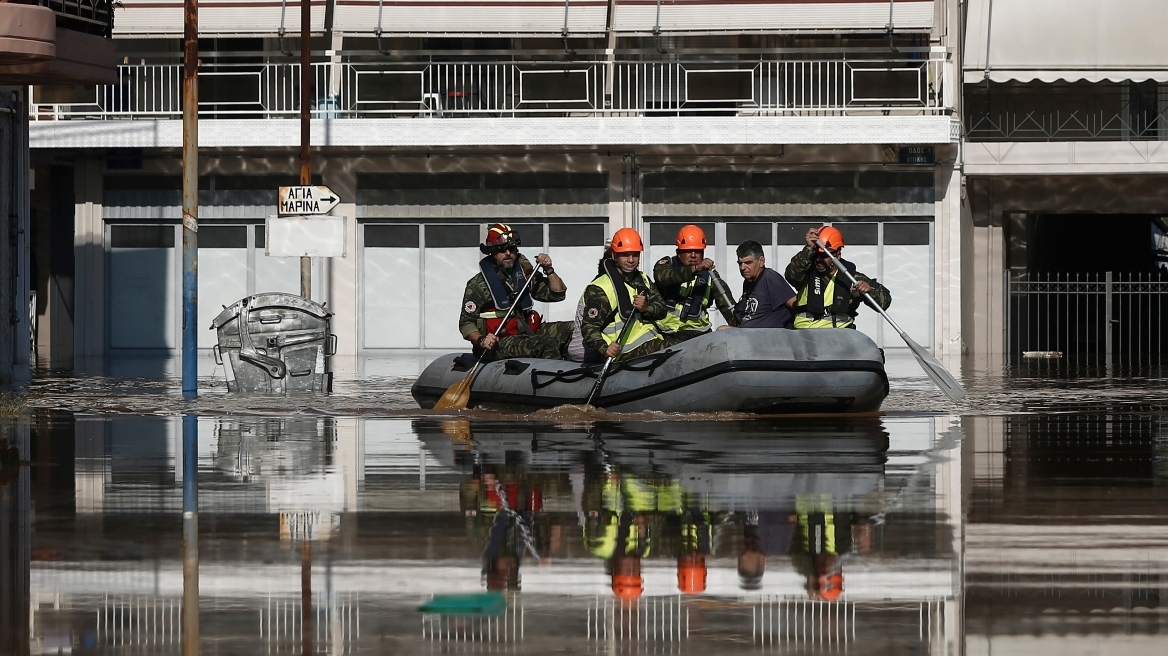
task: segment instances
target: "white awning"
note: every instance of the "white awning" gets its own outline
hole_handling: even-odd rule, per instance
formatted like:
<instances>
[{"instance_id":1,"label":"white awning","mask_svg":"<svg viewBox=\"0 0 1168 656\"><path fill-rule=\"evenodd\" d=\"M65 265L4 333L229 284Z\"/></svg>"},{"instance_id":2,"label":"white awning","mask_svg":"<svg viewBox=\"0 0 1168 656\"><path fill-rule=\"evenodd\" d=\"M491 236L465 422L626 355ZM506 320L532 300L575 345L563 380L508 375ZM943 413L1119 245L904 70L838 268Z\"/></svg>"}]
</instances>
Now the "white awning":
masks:
<instances>
[{"instance_id":1,"label":"white awning","mask_svg":"<svg viewBox=\"0 0 1168 656\"><path fill-rule=\"evenodd\" d=\"M660 0L616 0L613 30L626 35L653 34L657 27L662 34L711 33L882 32L891 24L895 31L928 32L933 26L935 0ZM608 0L407 0L337 0L335 30L348 34L372 34L379 25L383 35L433 35L456 36L483 35L560 35L565 27L572 36L603 36L608 12Z\"/></svg>"},{"instance_id":2,"label":"white awning","mask_svg":"<svg viewBox=\"0 0 1168 656\"><path fill-rule=\"evenodd\" d=\"M384 36L468 36L487 35L510 36L560 36L565 27L572 36L599 36L604 34L607 9L607 0L466 0L337 0L333 29L349 35L373 35L378 26Z\"/></svg>"},{"instance_id":3,"label":"white awning","mask_svg":"<svg viewBox=\"0 0 1168 656\"><path fill-rule=\"evenodd\" d=\"M613 29L619 33L652 34L658 26L663 34L705 32L763 33L828 32L883 32L891 26L894 31L928 32L933 27L935 0L662 0L618 0Z\"/></svg>"},{"instance_id":4,"label":"white awning","mask_svg":"<svg viewBox=\"0 0 1168 656\"><path fill-rule=\"evenodd\" d=\"M287 34L300 33L300 0L291 0L286 4L280 0L200 0L199 5L199 36L236 35L273 35L278 33L282 21ZM122 0L116 9L114 36L133 38L182 35L184 28L184 0ZM326 4L325 0L312 0L312 32L323 32Z\"/></svg>"},{"instance_id":5,"label":"white awning","mask_svg":"<svg viewBox=\"0 0 1168 656\"><path fill-rule=\"evenodd\" d=\"M1168 41L1164 34L1168 21L1168 0L968 0L968 10L963 68L965 83L977 83L987 78L995 82L1020 81L1141 81L1147 80L1168 81Z\"/></svg>"}]
</instances>

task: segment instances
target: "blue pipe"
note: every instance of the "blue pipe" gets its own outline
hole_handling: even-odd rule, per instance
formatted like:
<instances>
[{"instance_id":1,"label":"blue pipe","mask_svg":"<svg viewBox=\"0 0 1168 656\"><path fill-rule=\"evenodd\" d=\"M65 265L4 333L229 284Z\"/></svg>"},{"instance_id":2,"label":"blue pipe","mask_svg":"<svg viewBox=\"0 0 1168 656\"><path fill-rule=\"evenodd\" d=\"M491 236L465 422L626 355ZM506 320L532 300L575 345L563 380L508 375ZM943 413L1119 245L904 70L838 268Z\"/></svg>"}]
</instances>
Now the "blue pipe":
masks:
<instances>
[{"instance_id":1,"label":"blue pipe","mask_svg":"<svg viewBox=\"0 0 1168 656\"><path fill-rule=\"evenodd\" d=\"M183 268L182 291L183 304L182 347L182 390L184 398L192 399L197 397L197 359L198 257L197 232L183 226Z\"/></svg>"}]
</instances>

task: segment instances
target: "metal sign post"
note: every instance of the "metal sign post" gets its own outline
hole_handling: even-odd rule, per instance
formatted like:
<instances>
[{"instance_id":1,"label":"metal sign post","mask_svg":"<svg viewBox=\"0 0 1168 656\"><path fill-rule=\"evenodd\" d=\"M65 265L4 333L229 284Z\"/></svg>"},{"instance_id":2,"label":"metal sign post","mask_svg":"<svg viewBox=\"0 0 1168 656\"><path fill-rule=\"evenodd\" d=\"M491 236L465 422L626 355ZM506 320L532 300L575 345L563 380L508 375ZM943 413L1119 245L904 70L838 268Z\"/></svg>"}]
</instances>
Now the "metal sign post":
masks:
<instances>
[{"instance_id":1,"label":"metal sign post","mask_svg":"<svg viewBox=\"0 0 1168 656\"><path fill-rule=\"evenodd\" d=\"M182 350L181 381L184 398L197 397L197 365L198 237L198 88L197 80L198 58L198 0L184 0L184 52L182 92L183 145L182 156L182 263Z\"/></svg>"}]
</instances>

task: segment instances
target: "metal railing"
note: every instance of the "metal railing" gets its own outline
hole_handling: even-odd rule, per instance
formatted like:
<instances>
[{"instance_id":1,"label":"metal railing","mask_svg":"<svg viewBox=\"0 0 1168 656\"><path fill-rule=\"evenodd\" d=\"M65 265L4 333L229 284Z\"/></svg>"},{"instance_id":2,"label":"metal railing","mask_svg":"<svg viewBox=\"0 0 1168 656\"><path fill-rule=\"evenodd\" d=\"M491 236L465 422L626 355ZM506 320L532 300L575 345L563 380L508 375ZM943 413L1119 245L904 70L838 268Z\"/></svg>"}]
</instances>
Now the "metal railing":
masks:
<instances>
[{"instance_id":1,"label":"metal railing","mask_svg":"<svg viewBox=\"0 0 1168 656\"><path fill-rule=\"evenodd\" d=\"M967 92L965 98L965 130L968 141L1159 141L1168 140L1168 89L1143 90L1115 87L1108 90L1087 92L1072 88L1059 88L1005 93Z\"/></svg>"},{"instance_id":2,"label":"metal railing","mask_svg":"<svg viewBox=\"0 0 1168 656\"><path fill-rule=\"evenodd\" d=\"M19 4L38 5L48 8L56 14L58 26L73 30L107 38L111 38L114 18L112 0L12 0Z\"/></svg>"},{"instance_id":3,"label":"metal railing","mask_svg":"<svg viewBox=\"0 0 1168 656\"><path fill-rule=\"evenodd\" d=\"M1008 354L1012 359L1029 353L1033 356L1058 357L1071 354L1110 357L1116 354L1141 357L1147 361L1161 362L1168 340L1168 275L1144 273L1062 274L1057 273L1013 274L1007 270L1005 277L1006 304L1005 339Z\"/></svg>"},{"instance_id":4,"label":"metal railing","mask_svg":"<svg viewBox=\"0 0 1168 656\"><path fill-rule=\"evenodd\" d=\"M313 118L591 116L783 115L938 114L949 111L943 105L943 60L909 59L899 60L628 62L370 63L321 63L312 65ZM91 95L64 102L42 102L33 94L32 120L179 118L181 65L175 64L120 65L117 84L93 88ZM211 118L294 118L299 110L300 65L295 63L205 65L200 71L200 115Z\"/></svg>"}]
</instances>

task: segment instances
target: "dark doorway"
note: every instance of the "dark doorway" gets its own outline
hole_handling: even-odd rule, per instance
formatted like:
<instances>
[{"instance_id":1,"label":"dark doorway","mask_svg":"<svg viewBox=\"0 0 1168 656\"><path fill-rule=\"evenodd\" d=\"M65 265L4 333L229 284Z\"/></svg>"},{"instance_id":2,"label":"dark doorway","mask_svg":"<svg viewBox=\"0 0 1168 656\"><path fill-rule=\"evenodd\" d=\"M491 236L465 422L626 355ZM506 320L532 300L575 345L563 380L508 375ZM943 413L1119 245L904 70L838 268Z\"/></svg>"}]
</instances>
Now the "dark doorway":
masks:
<instances>
[{"instance_id":1,"label":"dark doorway","mask_svg":"<svg viewBox=\"0 0 1168 656\"><path fill-rule=\"evenodd\" d=\"M1150 273L1156 271L1156 259L1153 244L1153 229L1160 221L1160 217L1154 215L1060 214L1056 215L1035 215L1031 220L1027 242L1027 270L1031 273L1103 273L1109 271L1116 273Z\"/></svg>"},{"instance_id":2,"label":"dark doorway","mask_svg":"<svg viewBox=\"0 0 1168 656\"><path fill-rule=\"evenodd\" d=\"M1006 331L1008 347L1012 356L1032 353L1099 356L1109 362L1114 354L1130 358L1129 363L1162 363L1164 354L1168 353L1168 273L1159 268L1162 247L1168 246L1163 218L1158 215L1069 214L1065 215L1034 215L1027 220L1025 247L1026 271L1018 271L1014 262L1006 284L1009 303Z\"/></svg>"}]
</instances>

